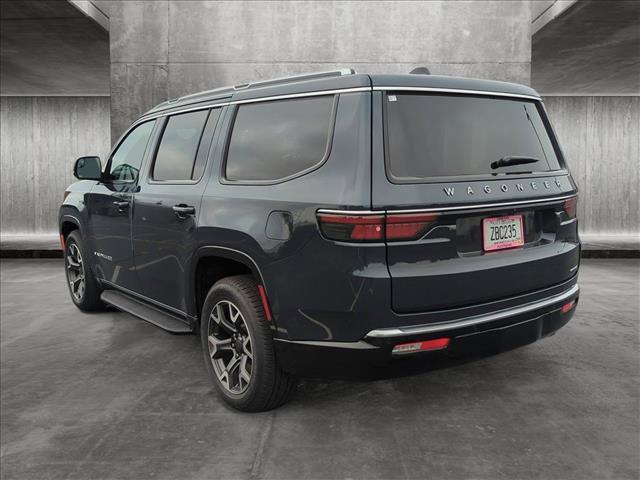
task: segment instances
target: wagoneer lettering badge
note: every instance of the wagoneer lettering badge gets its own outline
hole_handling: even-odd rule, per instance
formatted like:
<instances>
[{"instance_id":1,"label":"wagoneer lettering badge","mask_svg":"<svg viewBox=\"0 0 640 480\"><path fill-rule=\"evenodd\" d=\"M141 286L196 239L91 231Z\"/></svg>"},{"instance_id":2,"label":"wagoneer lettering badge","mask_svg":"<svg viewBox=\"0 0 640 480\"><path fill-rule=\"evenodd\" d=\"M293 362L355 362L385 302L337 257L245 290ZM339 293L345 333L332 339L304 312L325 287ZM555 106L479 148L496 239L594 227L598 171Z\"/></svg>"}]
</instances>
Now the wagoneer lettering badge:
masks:
<instances>
[{"instance_id":1,"label":"wagoneer lettering badge","mask_svg":"<svg viewBox=\"0 0 640 480\"><path fill-rule=\"evenodd\" d=\"M538 190L538 185L534 180L528 184L516 183L514 188L519 192L524 192L527 187L531 190L534 191ZM446 186L442 188L444 192L448 197L454 196L455 192L455 186ZM499 190L503 193L509 193L510 189L509 185L505 183L501 183ZM491 185L486 184L481 189L487 194L491 194L493 190ZM475 192L472 185L468 185L466 188L467 195L474 195ZM545 180L541 184L547 189L551 189L552 185L549 181ZM558 188L562 190L562 183L559 179L555 179L554 183Z\"/></svg>"}]
</instances>

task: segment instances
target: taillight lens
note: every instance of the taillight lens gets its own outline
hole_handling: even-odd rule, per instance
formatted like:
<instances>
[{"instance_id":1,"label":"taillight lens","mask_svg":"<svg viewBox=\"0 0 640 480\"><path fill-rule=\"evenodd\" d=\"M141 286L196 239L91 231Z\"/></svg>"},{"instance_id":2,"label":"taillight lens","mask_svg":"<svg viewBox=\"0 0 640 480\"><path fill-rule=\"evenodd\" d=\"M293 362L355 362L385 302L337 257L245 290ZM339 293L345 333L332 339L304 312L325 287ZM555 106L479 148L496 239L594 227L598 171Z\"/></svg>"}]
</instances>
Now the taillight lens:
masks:
<instances>
[{"instance_id":1,"label":"taillight lens","mask_svg":"<svg viewBox=\"0 0 640 480\"><path fill-rule=\"evenodd\" d=\"M386 216L386 228L385 233L387 241L411 240L420 238L425 233L428 226L438 218L438 214L429 213L427 214L391 214Z\"/></svg>"},{"instance_id":2,"label":"taillight lens","mask_svg":"<svg viewBox=\"0 0 640 480\"><path fill-rule=\"evenodd\" d=\"M440 216L436 213L420 214L392 214L350 215L327 213L318 213L318 221L323 235L332 240L352 242L369 242L413 240L418 239L425 234L428 227Z\"/></svg>"},{"instance_id":3,"label":"taillight lens","mask_svg":"<svg viewBox=\"0 0 640 480\"><path fill-rule=\"evenodd\" d=\"M368 242L382 241L384 238L384 215L353 215L331 214L322 213L318 215L319 225L324 236L332 240L345 241Z\"/></svg>"},{"instance_id":4,"label":"taillight lens","mask_svg":"<svg viewBox=\"0 0 640 480\"><path fill-rule=\"evenodd\" d=\"M577 197L573 197L566 200L565 200L563 208L565 212L569 218L575 218L576 216L577 204Z\"/></svg>"}]
</instances>

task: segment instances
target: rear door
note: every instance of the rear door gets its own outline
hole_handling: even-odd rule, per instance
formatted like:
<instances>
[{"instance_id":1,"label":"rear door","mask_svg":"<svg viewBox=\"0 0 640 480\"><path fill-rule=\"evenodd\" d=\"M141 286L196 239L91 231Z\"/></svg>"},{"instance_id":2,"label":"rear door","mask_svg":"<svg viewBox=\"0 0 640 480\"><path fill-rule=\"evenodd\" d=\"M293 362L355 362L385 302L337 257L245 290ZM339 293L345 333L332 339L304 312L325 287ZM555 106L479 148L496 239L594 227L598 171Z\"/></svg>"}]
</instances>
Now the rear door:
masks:
<instances>
[{"instance_id":1,"label":"rear door","mask_svg":"<svg viewBox=\"0 0 640 480\"><path fill-rule=\"evenodd\" d=\"M148 168L134 196L133 243L136 270L145 296L178 312L187 313L188 274L196 247L197 220L207 177L205 173L210 148L221 109L213 108L172 115L162 119L162 132Z\"/></svg>"},{"instance_id":2,"label":"rear door","mask_svg":"<svg viewBox=\"0 0 640 480\"><path fill-rule=\"evenodd\" d=\"M575 209L575 187L567 171L540 102L533 98L441 93L432 91L388 91L374 93L374 120L381 128L374 130L372 207L387 212L387 260L392 282L392 308L399 313L422 312L468 306L518 295L561 283L576 273L579 255Z\"/></svg>"}]
</instances>

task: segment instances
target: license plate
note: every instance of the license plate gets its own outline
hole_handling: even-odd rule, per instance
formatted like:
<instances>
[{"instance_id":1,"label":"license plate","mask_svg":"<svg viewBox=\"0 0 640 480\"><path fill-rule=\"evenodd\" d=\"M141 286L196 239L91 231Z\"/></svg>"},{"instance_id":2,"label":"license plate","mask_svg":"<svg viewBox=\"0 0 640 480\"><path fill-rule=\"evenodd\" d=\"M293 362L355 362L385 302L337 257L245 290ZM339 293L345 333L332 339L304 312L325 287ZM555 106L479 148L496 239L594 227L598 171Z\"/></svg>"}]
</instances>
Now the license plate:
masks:
<instances>
[{"instance_id":1,"label":"license plate","mask_svg":"<svg viewBox=\"0 0 640 480\"><path fill-rule=\"evenodd\" d=\"M524 245L524 238L523 219L522 215L513 215L509 216L495 217L483 219L482 225L483 229L483 247L484 251L493 251L503 249L519 247Z\"/></svg>"}]
</instances>

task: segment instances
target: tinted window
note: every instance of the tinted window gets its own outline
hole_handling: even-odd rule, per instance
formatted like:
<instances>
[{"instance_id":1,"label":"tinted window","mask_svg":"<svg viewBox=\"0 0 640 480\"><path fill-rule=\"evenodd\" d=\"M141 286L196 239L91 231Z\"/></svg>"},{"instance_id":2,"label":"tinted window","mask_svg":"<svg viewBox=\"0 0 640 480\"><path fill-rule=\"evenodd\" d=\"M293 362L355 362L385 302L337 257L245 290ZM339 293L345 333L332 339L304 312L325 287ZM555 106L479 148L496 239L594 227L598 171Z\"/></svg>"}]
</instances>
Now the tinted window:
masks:
<instances>
[{"instance_id":1,"label":"tinted window","mask_svg":"<svg viewBox=\"0 0 640 480\"><path fill-rule=\"evenodd\" d=\"M482 98L465 95L459 96L391 93L385 97L388 152L388 169L393 177L406 180L443 176L471 175L531 171L546 171L560 169L558 160L539 111L534 102L508 99ZM535 163L509 166L493 170L490 163L509 156L519 156L538 159Z\"/></svg>"},{"instance_id":2,"label":"tinted window","mask_svg":"<svg viewBox=\"0 0 640 480\"><path fill-rule=\"evenodd\" d=\"M172 116L168 118L157 152L152 175L153 180L192 180L196 155L206 120L209 114L208 110L203 110Z\"/></svg>"},{"instance_id":3,"label":"tinted window","mask_svg":"<svg viewBox=\"0 0 640 480\"><path fill-rule=\"evenodd\" d=\"M323 160L327 147L334 96L321 96L319 97L274 101L243 105L238 109L229 146L226 165L226 178L232 180L278 180L297 174L316 165Z\"/></svg>"},{"instance_id":4,"label":"tinted window","mask_svg":"<svg viewBox=\"0 0 640 480\"><path fill-rule=\"evenodd\" d=\"M113 180L133 181L137 180L143 158L155 121L153 120L142 124L134 128L121 143L111 157L110 174Z\"/></svg>"}]
</instances>

